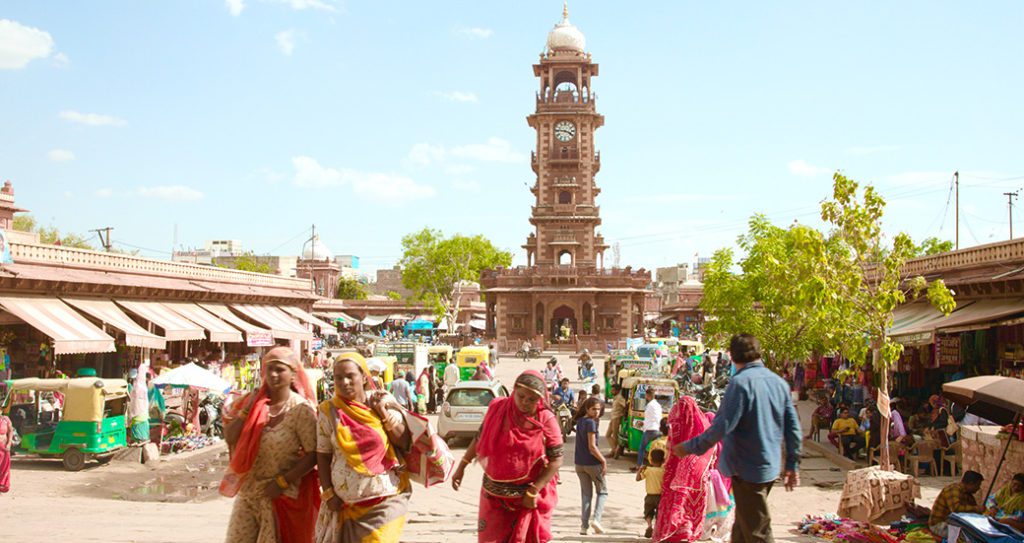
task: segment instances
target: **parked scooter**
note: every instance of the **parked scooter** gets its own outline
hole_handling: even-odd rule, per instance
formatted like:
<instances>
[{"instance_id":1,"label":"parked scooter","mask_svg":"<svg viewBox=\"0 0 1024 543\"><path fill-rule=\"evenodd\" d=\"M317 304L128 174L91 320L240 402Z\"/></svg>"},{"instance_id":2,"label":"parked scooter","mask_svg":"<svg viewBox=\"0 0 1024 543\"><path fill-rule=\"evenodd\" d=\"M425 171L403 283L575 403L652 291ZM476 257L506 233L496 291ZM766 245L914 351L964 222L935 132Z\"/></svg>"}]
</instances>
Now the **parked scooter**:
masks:
<instances>
[{"instance_id":1,"label":"parked scooter","mask_svg":"<svg viewBox=\"0 0 1024 543\"><path fill-rule=\"evenodd\" d=\"M223 425L221 413L224 402L224 397L218 394L207 394L205 398L200 402L199 409L199 419L201 432L212 437L223 437Z\"/></svg>"},{"instance_id":2,"label":"parked scooter","mask_svg":"<svg viewBox=\"0 0 1024 543\"><path fill-rule=\"evenodd\" d=\"M563 440L567 439L572 430L572 411L569 406L564 403L559 403L556 408L556 413L559 420L559 425L561 429L563 437Z\"/></svg>"}]
</instances>

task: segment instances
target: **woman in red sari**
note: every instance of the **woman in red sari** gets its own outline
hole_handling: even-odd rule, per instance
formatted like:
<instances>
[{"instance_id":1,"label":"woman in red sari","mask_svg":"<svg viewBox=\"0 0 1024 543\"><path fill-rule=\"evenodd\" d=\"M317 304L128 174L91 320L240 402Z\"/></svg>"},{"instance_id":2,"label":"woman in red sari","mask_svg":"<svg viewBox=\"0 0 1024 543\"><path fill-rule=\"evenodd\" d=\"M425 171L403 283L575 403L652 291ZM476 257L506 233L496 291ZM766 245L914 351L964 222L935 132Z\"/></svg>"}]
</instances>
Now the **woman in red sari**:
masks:
<instances>
[{"instance_id":1,"label":"woman in red sari","mask_svg":"<svg viewBox=\"0 0 1024 543\"><path fill-rule=\"evenodd\" d=\"M10 478L11 450L13 447L13 425L11 419L0 413L0 493L7 493L10 489Z\"/></svg>"},{"instance_id":2,"label":"woman in red sari","mask_svg":"<svg viewBox=\"0 0 1024 543\"><path fill-rule=\"evenodd\" d=\"M701 539L703 533L711 472L716 460L716 449L712 449L700 456L691 455L681 458L672 454L666 462L662 496L658 510L653 542L692 542ZM678 444L698 436L708 428L709 422L692 397L683 396L673 407L669 415L669 451Z\"/></svg>"},{"instance_id":3,"label":"woman in red sari","mask_svg":"<svg viewBox=\"0 0 1024 543\"><path fill-rule=\"evenodd\" d=\"M320 501L316 470L316 430L315 393L296 354L287 347L274 347L262 359L262 387L237 401L225 415L225 439L229 445L230 463L219 487L222 495L235 498L226 538L227 543L312 543Z\"/></svg>"},{"instance_id":4,"label":"woman in red sari","mask_svg":"<svg viewBox=\"0 0 1024 543\"><path fill-rule=\"evenodd\" d=\"M563 441L557 418L545 402L546 390L543 377L539 372L529 370L517 377L512 397L496 399L490 403L479 434L470 445L452 478L453 489L459 490L466 466L478 458L484 470L478 517L478 543L545 543L551 540L551 516L557 501L557 473L563 459Z\"/></svg>"}]
</instances>

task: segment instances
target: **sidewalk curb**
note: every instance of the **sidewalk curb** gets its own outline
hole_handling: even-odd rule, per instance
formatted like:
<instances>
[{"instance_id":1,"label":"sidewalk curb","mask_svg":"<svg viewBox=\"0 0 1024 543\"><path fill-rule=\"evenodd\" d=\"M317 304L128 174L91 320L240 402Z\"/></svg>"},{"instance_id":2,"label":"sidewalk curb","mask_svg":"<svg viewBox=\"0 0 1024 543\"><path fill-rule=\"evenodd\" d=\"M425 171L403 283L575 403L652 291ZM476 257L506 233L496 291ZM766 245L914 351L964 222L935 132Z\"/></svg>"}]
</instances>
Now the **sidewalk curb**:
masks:
<instances>
[{"instance_id":1,"label":"sidewalk curb","mask_svg":"<svg viewBox=\"0 0 1024 543\"><path fill-rule=\"evenodd\" d=\"M804 439L803 444L805 449L809 449L820 454L839 468L849 471L858 468L858 463L841 455L830 447L815 441Z\"/></svg>"}]
</instances>

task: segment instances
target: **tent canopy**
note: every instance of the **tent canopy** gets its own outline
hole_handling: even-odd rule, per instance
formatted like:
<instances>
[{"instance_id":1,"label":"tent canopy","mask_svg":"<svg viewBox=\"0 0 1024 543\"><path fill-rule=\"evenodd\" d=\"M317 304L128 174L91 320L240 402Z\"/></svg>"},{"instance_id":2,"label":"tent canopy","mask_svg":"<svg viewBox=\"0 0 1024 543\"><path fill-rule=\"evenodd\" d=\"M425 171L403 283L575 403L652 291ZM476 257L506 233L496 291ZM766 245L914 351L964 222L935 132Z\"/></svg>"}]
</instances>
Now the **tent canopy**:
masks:
<instances>
[{"instance_id":1,"label":"tent canopy","mask_svg":"<svg viewBox=\"0 0 1024 543\"><path fill-rule=\"evenodd\" d=\"M152 381L154 385L160 387L170 386L177 388L184 388L188 387L204 389L224 393L231 389L232 385L218 376L194 363L190 363L161 374Z\"/></svg>"},{"instance_id":2,"label":"tent canopy","mask_svg":"<svg viewBox=\"0 0 1024 543\"><path fill-rule=\"evenodd\" d=\"M53 339L54 354L61 355L66 354L112 352L116 350L113 338L95 326L69 306L57 298L6 296L0 298L0 306L4 309L43 333Z\"/></svg>"}]
</instances>

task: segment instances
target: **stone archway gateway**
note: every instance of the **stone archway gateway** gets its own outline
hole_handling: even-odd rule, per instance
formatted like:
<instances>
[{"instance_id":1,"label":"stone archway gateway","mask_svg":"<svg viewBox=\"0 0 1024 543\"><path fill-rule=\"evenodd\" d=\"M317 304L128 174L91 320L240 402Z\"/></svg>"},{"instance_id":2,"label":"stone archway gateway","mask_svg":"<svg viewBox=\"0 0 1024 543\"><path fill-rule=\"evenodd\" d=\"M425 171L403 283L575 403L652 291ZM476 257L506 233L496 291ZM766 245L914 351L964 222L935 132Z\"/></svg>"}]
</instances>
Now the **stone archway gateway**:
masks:
<instances>
[{"instance_id":1,"label":"stone archway gateway","mask_svg":"<svg viewBox=\"0 0 1024 543\"><path fill-rule=\"evenodd\" d=\"M560 341L572 341L578 333L577 323L577 319L575 310L567 305L561 305L553 311L551 319L551 337L556 338Z\"/></svg>"}]
</instances>

